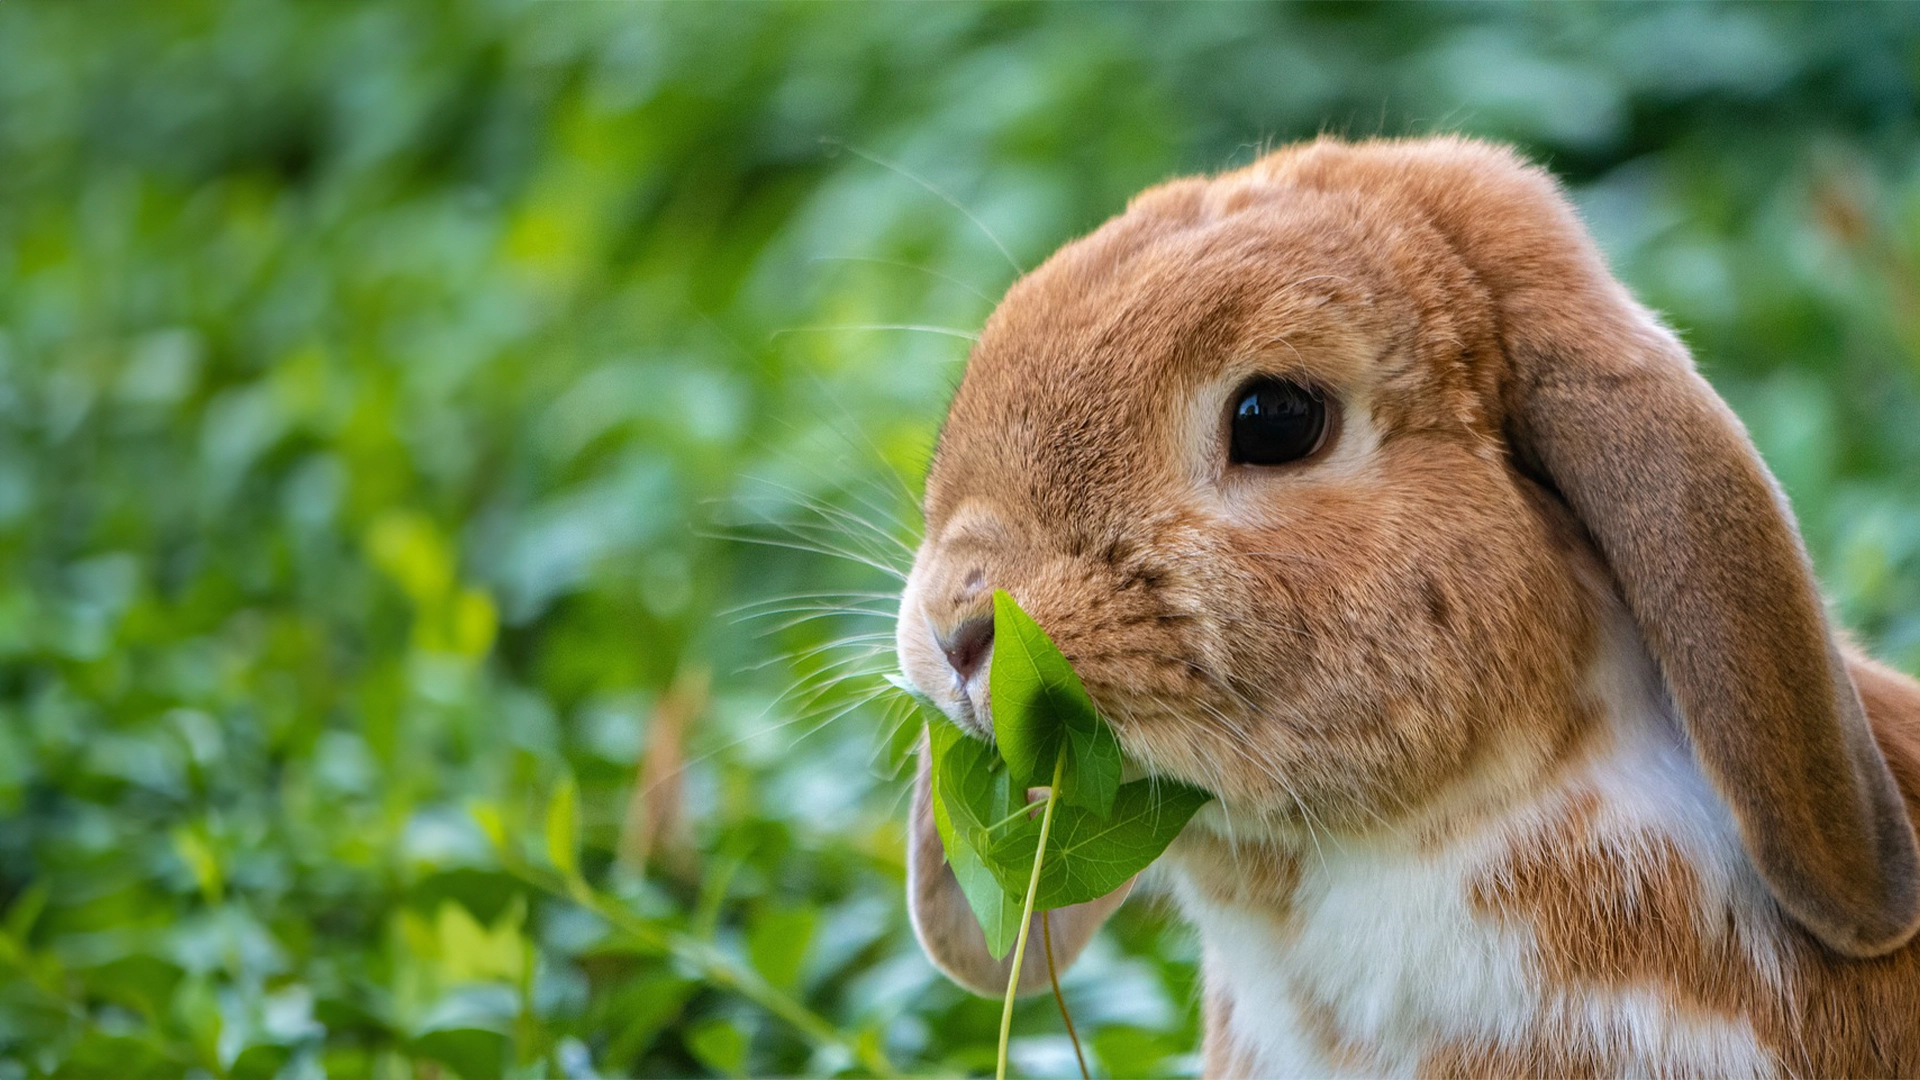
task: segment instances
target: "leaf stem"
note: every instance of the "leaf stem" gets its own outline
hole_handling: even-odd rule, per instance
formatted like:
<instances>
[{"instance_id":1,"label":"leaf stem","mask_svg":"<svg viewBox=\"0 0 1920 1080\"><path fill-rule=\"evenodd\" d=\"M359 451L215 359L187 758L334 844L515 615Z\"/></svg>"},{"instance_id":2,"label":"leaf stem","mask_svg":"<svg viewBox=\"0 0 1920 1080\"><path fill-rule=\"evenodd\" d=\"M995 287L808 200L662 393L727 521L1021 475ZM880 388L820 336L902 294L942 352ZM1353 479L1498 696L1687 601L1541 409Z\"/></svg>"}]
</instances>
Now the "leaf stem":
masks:
<instances>
[{"instance_id":1,"label":"leaf stem","mask_svg":"<svg viewBox=\"0 0 1920 1080\"><path fill-rule=\"evenodd\" d=\"M984 831L990 834L1024 817L1030 817L1040 804L1030 802L1006 817L992 824L985 826ZM1050 801L1052 797L1050 788L1049 793L1045 801Z\"/></svg>"},{"instance_id":2,"label":"leaf stem","mask_svg":"<svg viewBox=\"0 0 1920 1080\"><path fill-rule=\"evenodd\" d=\"M1060 986L1051 945L1050 912L1042 911L1041 916L1042 939L1051 988L1066 1030L1075 1051L1078 1065L1083 1080L1091 1080L1082 1047Z\"/></svg>"},{"instance_id":3,"label":"leaf stem","mask_svg":"<svg viewBox=\"0 0 1920 1080\"><path fill-rule=\"evenodd\" d=\"M1009 1042L1014 1003L1024 960L1024 951L1031 928L1031 921L1045 855L1056 799L1049 797L1045 804L1030 879L1024 900L1020 928L1016 941L1003 1008L999 1037L996 1080L1006 1080ZM1056 792L1062 783L1066 754L1063 746L1057 757L1049 793Z\"/></svg>"}]
</instances>

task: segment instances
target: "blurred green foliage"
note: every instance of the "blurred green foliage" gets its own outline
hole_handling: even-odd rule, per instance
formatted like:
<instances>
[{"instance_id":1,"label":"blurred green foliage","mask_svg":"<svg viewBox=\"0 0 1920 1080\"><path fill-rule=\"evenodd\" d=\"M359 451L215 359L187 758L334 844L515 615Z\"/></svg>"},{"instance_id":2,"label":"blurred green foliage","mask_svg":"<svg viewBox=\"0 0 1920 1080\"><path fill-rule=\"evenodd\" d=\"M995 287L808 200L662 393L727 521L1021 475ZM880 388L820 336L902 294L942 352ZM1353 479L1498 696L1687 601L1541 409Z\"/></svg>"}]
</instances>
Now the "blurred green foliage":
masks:
<instances>
[{"instance_id":1,"label":"blurred green foliage","mask_svg":"<svg viewBox=\"0 0 1920 1080\"><path fill-rule=\"evenodd\" d=\"M871 702L889 651L888 591L912 541L913 490L966 342L896 325L973 330L1014 274L1167 175L1245 163L1264 146L1329 130L1357 135L1458 130L1516 141L1566 175L1622 275L1683 330L1790 490L1836 605L1867 641L1911 671L1920 657L1920 6L938 6L453 3L383 6L183 2L0 5L0 1075L652 1075L980 1069L991 1063L997 1006L951 988L919 955L902 908L902 713ZM1194 946L1162 909L1132 903L1065 983L1101 1068L1128 1076L1194 1068ZM1030 1072L1071 1070L1050 1001L1021 1012L1014 1060Z\"/></svg>"}]
</instances>

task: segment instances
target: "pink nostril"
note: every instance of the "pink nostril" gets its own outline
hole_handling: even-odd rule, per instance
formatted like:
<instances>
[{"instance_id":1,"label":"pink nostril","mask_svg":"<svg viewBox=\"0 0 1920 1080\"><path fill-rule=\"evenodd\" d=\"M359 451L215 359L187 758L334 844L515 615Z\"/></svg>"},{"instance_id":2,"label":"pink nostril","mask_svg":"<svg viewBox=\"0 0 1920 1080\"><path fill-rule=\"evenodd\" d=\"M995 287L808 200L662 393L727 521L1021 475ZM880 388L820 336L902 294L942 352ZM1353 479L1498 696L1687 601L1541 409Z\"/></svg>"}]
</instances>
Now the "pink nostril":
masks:
<instances>
[{"instance_id":1,"label":"pink nostril","mask_svg":"<svg viewBox=\"0 0 1920 1080\"><path fill-rule=\"evenodd\" d=\"M993 637L993 622L991 617L982 615L969 618L950 634L938 636L938 643L956 674L963 683L976 674L991 648Z\"/></svg>"}]
</instances>

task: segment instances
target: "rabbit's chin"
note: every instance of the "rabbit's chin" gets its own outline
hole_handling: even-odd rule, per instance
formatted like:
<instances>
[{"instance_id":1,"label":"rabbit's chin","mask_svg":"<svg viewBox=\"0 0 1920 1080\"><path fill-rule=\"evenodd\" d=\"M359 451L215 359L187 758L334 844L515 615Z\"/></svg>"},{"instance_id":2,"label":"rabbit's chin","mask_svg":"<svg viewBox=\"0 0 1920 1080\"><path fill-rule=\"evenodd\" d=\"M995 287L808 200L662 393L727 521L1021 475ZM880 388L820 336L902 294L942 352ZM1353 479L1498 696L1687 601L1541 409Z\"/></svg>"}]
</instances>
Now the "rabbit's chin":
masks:
<instances>
[{"instance_id":1,"label":"rabbit's chin","mask_svg":"<svg viewBox=\"0 0 1920 1080\"><path fill-rule=\"evenodd\" d=\"M965 692L957 694L952 705L942 710L948 717L967 734L982 740L991 741L994 736L991 714L983 697L977 701L974 694Z\"/></svg>"},{"instance_id":2,"label":"rabbit's chin","mask_svg":"<svg viewBox=\"0 0 1920 1080\"><path fill-rule=\"evenodd\" d=\"M921 690L920 695L924 701L931 704L964 733L974 738L990 742L995 738L988 696L984 687L948 679L939 693L926 692L924 684L910 677Z\"/></svg>"}]
</instances>

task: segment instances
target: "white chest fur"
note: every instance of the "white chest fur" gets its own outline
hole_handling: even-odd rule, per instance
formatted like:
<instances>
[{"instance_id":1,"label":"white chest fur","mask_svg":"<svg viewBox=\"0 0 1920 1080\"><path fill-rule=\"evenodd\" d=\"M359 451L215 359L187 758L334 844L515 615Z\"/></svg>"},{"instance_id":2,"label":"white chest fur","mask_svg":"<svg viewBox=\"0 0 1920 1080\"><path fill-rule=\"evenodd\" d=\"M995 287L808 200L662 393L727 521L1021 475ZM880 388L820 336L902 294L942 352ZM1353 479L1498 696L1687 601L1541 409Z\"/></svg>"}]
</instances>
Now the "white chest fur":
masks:
<instances>
[{"instance_id":1,"label":"white chest fur","mask_svg":"<svg viewBox=\"0 0 1920 1080\"><path fill-rule=\"evenodd\" d=\"M1462 1046L1493 1054L1509 1048L1517 1061L1554 1042L1637 1072L1767 1076L1779 1067L1745 1022L1671 1007L1656 985L1598 988L1557 984L1542 962L1535 932L1495 917L1474 903L1474 886L1496 872L1515 841L1579 800L1590 808L1591 828L1629 850L1637 843L1681 853L1700 882L1703 933L1733 934L1758 970L1772 970L1772 910L1739 852L1730 817L1706 786L1676 730L1663 692L1635 638L1622 629L1593 671L1595 692L1606 704L1607 748L1520 806L1443 842L1422 844L1408 835L1251 841L1288 845L1290 896L1262 897L1257 889L1221 889L1221 859L1232 831L1215 807L1195 823L1219 839L1181 848L1174 862L1177 895L1201 935L1208 997L1225 1019L1226 1061L1261 1076L1409 1075L1429 1071Z\"/></svg>"}]
</instances>

